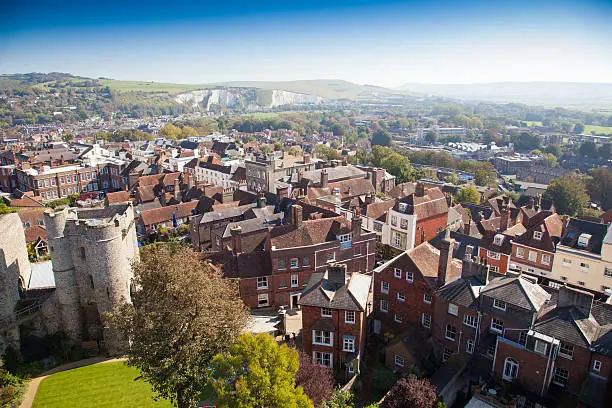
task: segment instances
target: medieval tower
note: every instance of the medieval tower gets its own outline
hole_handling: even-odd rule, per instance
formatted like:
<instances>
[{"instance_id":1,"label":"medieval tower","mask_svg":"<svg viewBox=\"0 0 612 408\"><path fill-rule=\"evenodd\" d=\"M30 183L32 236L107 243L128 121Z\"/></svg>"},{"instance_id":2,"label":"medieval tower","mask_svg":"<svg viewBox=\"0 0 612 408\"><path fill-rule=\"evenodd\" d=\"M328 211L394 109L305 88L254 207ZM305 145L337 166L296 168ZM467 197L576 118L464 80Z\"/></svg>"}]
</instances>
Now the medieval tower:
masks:
<instances>
[{"instance_id":1,"label":"medieval tower","mask_svg":"<svg viewBox=\"0 0 612 408\"><path fill-rule=\"evenodd\" d=\"M130 302L130 288L132 277L131 262L139 258L133 208L129 203L101 208L82 209L70 208L46 211L45 215L48 243L52 260L61 319L61 326L68 336L76 341L91 340L102 342L109 353L113 354L119 349L118 338L110 329L103 327L102 320L105 313L112 311L114 306L124 301Z\"/></svg>"}]
</instances>

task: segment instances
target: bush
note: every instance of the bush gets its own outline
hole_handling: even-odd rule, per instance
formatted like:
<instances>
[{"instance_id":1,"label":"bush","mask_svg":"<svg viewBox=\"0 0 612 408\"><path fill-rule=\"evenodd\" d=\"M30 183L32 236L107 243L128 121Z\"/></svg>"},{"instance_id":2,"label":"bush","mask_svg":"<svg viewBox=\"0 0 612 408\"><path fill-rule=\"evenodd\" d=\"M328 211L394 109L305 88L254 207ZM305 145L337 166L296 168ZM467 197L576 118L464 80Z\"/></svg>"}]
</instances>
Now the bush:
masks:
<instances>
[{"instance_id":1,"label":"bush","mask_svg":"<svg viewBox=\"0 0 612 408\"><path fill-rule=\"evenodd\" d=\"M12 374L4 368L2 359L0 362L0 406L10 408L17 407L19 406L25 389L23 380L20 378Z\"/></svg>"}]
</instances>

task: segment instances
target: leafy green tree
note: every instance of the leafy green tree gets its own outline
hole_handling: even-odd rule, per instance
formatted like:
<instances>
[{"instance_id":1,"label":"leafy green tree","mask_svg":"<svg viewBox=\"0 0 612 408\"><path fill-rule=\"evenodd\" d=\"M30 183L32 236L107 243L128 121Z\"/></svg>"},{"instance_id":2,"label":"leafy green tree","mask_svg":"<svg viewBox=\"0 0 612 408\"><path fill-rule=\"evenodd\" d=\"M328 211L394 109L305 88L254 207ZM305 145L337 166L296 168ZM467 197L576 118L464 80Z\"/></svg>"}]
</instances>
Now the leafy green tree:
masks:
<instances>
[{"instance_id":1,"label":"leafy green tree","mask_svg":"<svg viewBox=\"0 0 612 408\"><path fill-rule=\"evenodd\" d=\"M577 134L582 134L585 130L585 126L581 123L576 123L573 128L573 132Z\"/></svg>"},{"instance_id":2,"label":"leafy green tree","mask_svg":"<svg viewBox=\"0 0 612 408\"><path fill-rule=\"evenodd\" d=\"M598 154L597 148L595 143L590 141L589 141L582 143L579 149L579 154L584 157L595 158L599 155Z\"/></svg>"},{"instance_id":3,"label":"leafy green tree","mask_svg":"<svg viewBox=\"0 0 612 408\"><path fill-rule=\"evenodd\" d=\"M160 133L163 136L167 138L174 139L178 139L181 135L181 129L176 126L172 125L174 124L167 123L161 128Z\"/></svg>"},{"instance_id":4,"label":"leafy green tree","mask_svg":"<svg viewBox=\"0 0 612 408\"><path fill-rule=\"evenodd\" d=\"M553 154L549 153L545 153L543 156L543 162L546 167L555 168L553 167L558 167L559 165L557 158Z\"/></svg>"},{"instance_id":5,"label":"leafy green tree","mask_svg":"<svg viewBox=\"0 0 612 408\"><path fill-rule=\"evenodd\" d=\"M249 316L244 303L239 299L236 286L229 281L222 278L219 271L208 263L201 261L199 255L189 248L178 244L170 243L150 245L142 248L140 260L133 265L134 279L133 304L124 303L110 316L109 323L121 331L130 341L126 352L129 365L139 368L145 381L149 382L160 397L169 398L180 408L194 407L203 389L210 380L210 365L214 356L227 350L236 340L247 324Z\"/></svg>"},{"instance_id":6,"label":"leafy green tree","mask_svg":"<svg viewBox=\"0 0 612 408\"><path fill-rule=\"evenodd\" d=\"M315 148L314 152L317 158L324 158L329 161L330 160L338 159L340 158L340 154L334 149L323 144L318 144Z\"/></svg>"},{"instance_id":7,"label":"leafy green tree","mask_svg":"<svg viewBox=\"0 0 612 408\"><path fill-rule=\"evenodd\" d=\"M606 211L612 208L612 170L608 168L597 168L591 170L591 177L587 183L587 191L592 201L599 203L602 207Z\"/></svg>"},{"instance_id":8,"label":"leafy green tree","mask_svg":"<svg viewBox=\"0 0 612 408\"><path fill-rule=\"evenodd\" d=\"M604 160L610 160L612 157L612 144L610 143L606 143L601 145L598 151L598 156Z\"/></svg>"},{"instance_id":9,"label":"leafy green tree","mask_svg":"<svg viewBox=\"0 0 612 408\"><path fill-rule=\"evenodd\" d=\"M572 174L568 174L551 181L544 195L548 199L552 200L556 207L557 211L561 214L566 214L572 216L579 214L586 205L589 199L582 179L576 175Z\"/></svg>"},{"instance_id":10,"label":"leafy green tree","mask_svg":"<svg viewBox=\"0 0 612 408\"><path fill-rule=\"evenodd\" d=\"M562 147L557 144L550 144L552 145L548 145L544 150L545 153L549 153L554 155L554 156L558 158L561 157L562 153Z\"/></svg>"},{"instance_id":11,"label":"leafy green tree","mask_svg":"<svg viewBox=\"0 0 612 408\"><path fill-rule=\"evenodd\" d=\"M437 395L435 387L433 387L428 379L419 379L414 375L409 375L408 377L400 379L397 382L386 396L380 408L403 408L407 407L416 408L433 408L437 402Z\"/></svg>"},{"instance_id":12,"label":"leafy green tree","mask_svg":"<svg viewBox=\"0 0 612 408\"><path fill-rule=\"evenodd\" d=\"M436 133L431 131L428 131L424 136L424 140L427 144L432 145L434 145L436 142L438 137Z\"/></svg>"},{"instance_id":13,"label":"leafy green tree","mask_svg":"<svg viewBox=\"0 0 612 408\"><path fill-rule=\"evenodd\" d=\"M18 407L24 391L24 383L22 379L12 374L4 368L4 361L0 358L0 407L5 407L9 408Z\"/></svg>"},{"instance_id":14,"label":"leafy green tree","mask_svg":"<svg viewBox=\"0 0 612 408\"><path fill-rule=\"evenodd\" d=\"M487 162L479 162L477 167L474 172L474 181L477 185L482 186L487 186L493 183L497 175L497 173L494 167L491 163Z\"/></svg>"},{"instance_id":15,"label":"leafy green tree","mask_svg":"<svg viewBox=\"0 0 612 408\"><path fill-rule=\"evenodd\" d=\"M391 144L392 139L390 135L387 131L382 129L378 129L372 134L372 138L371 142L372 146L378 145L383 146L390 146Z\"/></svg>"},{"instance_id":16,"label":"leafy green tree","mask_svg":"<svg viewBox=\"0 0 612 408\"><path fill-rule=\"evenodd\" d=\"M0 214L5 214L17 212L17 209L11 207L0 201Z\"/></svg>"},{"instance_id":17,"label":"leafy green tree","mask_svg":"<svg viewBox=\"0 0 612 408\"><path fill-rule=\"evenodd\" d=\"M454 171L453 173L452 173L444 178L444 181L455 185L459 184L459 179Z\"/></svg>"},{"instance_id":18,"label":"leafy green tree","mask_svg":"<svg viewBox=\"0 0 612 408\"><path fill-rule=\"evenodd\" d=\"M308 398L301 387L296 387L295 376L298 369L298 352L285 345L279 345L269 334L242 334L236 343L229 350L214 357L212 361L211 369L213 373L213 387L217 395L219 405L230 408L254 407L252 408L300 408L313 407L313 403Z\"/></svg>"},{"instance_id":19,"label":"leafy green tree","mask_svg":"<svg viewBox=\"0 0 612 408\"><path fill-rule=\"evenodd\" d=\"M457 199L460 203L464 203L479 204L481 200L481 196L475 186L471 185L462 186L457 194Z\"/></svg>"},{"instance_id":20,"label":"leafy green tree","mask_svg":"<svg viewBox=\"0 0 612 408\"><path fill-rule=\"evenodd\" d=\"M535 149L539 149L540 143L539 138L536 136L526 132L522 132L512 137L512 140L515 145L515 150L521 152L528 152Z\"/></svg>"},{"instance_id":21,"label":"leafy green tree","mask_svg":"<svg viewBox=\"0 0 612 408\"><path fill-rule=\"evenodd\" d=\"M66 132L62 134L62 141L69 143L73 141L74 137L74 135L70 132Z\"/></svg>"},{"instance_id":22,"label":"leafy green tree","mask_svg":"<svg viewBox=\"0 0 612 408\"><path fill-rule=\"evenodd\" d=\"M322 408L354 408L354 395L349 391L345 391L341 389L336 389L333 393L331 398L323 403Z\"/></svg>"},{"instance_id":23,"label":"leafy green tree","mask_svg":"<svg viewBox=\"0 0 612 408\"><path fill-rule=\"evenodd\" d=\"M199 134L198 133L193 127L189 126L184 126L181 130L181 137L185 138L191 136L196 136Z\"/></svg>"}]
</instances>

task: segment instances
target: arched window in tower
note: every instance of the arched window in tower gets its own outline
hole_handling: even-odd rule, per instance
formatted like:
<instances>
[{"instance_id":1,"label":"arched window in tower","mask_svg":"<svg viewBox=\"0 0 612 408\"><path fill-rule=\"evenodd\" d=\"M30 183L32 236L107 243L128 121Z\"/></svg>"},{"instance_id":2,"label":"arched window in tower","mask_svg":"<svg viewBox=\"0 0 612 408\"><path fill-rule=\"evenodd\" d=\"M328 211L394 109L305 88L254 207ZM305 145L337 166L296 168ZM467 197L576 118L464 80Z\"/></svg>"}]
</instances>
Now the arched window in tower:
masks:
<instances>
[{"instance_id":1,"label":"arched window in tower","mask_svg":"<svg viewBox=\"0 0 612 408\"><path fill-rule=\"evenodd\" d=\"M90 284L90 288L93 289L94 289L94 281L92 275L89 275Z\"/></svg>"}]
</instances>

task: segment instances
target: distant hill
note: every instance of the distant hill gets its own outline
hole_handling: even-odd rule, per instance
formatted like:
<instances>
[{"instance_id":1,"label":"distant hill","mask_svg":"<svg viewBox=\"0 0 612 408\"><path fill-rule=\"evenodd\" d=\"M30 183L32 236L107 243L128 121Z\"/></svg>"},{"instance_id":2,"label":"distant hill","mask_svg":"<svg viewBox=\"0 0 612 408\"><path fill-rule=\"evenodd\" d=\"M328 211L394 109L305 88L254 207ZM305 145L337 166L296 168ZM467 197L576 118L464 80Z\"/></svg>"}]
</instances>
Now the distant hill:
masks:
<instances>
[{"instance_id":1,"label":"distant hill","mask_svg":"<svg viewBox=\"0 0 612 408\"><path fill-rule=\"evenodd\" d=\"M612 83L547 82L501 82L499 83L469 84L436 84L408 83L398 88L399 90L415 92L431 95L467 100L477 100L499 102L513 102L552 107L560 106L581 108L612 108Z\"/></svg>"},{"instance_id":2,"label":"distant hill","mask_svg":"<svg viewBox=\"0 0 612 408\"><path fill-rule=\"evenodd\" d=\"M370 85L361 85L342 80L332 79L320 79L318 80L274 81L234 81L210 84L206 86L217 86L247 88L254 88L271 90L275 89L298 93L309 94L332 100L354 100L376 98L383 98L395 96L407 96L411 93Z\"/></svg>"}]
</instances>

